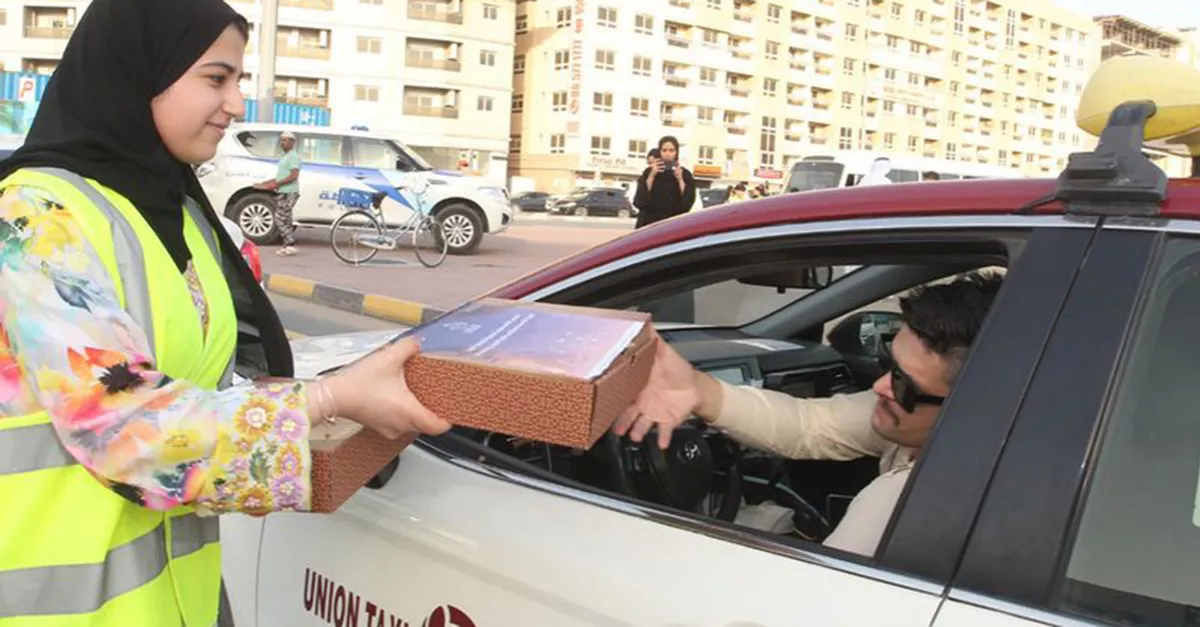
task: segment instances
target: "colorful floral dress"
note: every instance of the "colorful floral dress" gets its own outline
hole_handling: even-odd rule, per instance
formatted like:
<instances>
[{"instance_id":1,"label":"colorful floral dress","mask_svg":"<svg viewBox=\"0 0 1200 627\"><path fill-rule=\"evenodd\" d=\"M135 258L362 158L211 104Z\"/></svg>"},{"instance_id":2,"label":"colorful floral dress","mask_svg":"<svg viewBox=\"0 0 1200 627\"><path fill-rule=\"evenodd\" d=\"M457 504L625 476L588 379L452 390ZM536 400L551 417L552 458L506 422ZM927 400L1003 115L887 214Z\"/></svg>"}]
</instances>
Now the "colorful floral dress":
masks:
<instances>
[{"instance_id":1,"label":"colorful floral dress","mask_svg":"<svg viewBox=\"0 0 1200 627\"><path fill-rule=\"evenodd\" d=\"M0 420L47 410L64 447L99 480L119 494L150 509L165 510L183 504L195 506L202 515L235 511L252 514L309 509L311 487L305 383L238 384L222 391L206 390L156 371L145 333L120 306L112 280L70 213L46 191L28 186L11 186L0 191ZM208 309L195 272L189 267L186 275L206 333Z\"/></svg>"}]
</instances>

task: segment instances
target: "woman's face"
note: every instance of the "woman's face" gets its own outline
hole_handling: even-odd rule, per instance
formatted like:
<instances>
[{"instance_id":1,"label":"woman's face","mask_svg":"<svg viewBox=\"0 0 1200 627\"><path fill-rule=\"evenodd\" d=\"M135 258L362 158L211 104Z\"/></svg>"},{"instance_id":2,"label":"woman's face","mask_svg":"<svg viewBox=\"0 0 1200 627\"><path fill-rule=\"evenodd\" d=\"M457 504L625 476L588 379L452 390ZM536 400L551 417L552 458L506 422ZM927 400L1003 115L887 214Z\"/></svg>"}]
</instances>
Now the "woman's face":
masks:
<instances>
[{"instance_id":1,"label":"woman's face","mask_svg":"<svg viewBox=\"0 0 1200 627\"><path fill-rule=\"evenodd\" d=\"M192 67L167 89L152 100L151 107L156 128L165 146L174 157L182 162L194 165L202 164L215 156L218 144L234 119L244 115L245 105L239 86L239 81L243 74L243 57L247 41L238 29L231 24Z\"/></svg>"},{"instance_id":2,"label":"woman's face","mask_svg":"<svg viewBox=\"0 0 1200 627\"><path fill-rule=\"evenodd\" d=\"M673 143L667 142L660 146L660 153L663 161L673 162L677 161L678 148Z\"/></svg>"}]
</instances>

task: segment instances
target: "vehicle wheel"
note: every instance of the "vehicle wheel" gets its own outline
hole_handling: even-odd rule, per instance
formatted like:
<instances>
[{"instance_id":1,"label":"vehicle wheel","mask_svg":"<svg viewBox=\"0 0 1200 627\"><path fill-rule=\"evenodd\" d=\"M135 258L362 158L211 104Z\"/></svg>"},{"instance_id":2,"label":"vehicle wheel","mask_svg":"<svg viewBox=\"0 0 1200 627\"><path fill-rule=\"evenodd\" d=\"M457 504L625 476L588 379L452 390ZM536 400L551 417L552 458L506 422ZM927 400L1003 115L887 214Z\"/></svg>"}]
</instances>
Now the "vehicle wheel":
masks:
<instances>
[{"instance_id":1,"label":"vehicle wheel","mask_svg":"<svg viewBox=\"0 0 1200 627\"><path fill-rule=\"evenodd\" d=\"M451 204L437 213L436 218L441 222L443 231L448 244L448 249L451 254L459 255L471 253L478 247L482 240L483 234L482 220L476 210L464 204Z\"/></svg>"},{"instance_id":2,"label":"vehicle wheel","mask_svg":"<svg viewBox=\"0 0 1200 627\"><path fill-rule=\"evenodd\" d=\"M442 264L446 257L448 250L448 244L442 224L437 218L427 217L419 222L413 232L413 245L415 254L419 262L429 268L435 268Z\"/></svg>"},{"instance_id":3,"label":"vehicle wheel","mask_svg":"<svg viewBox=\"0 0 1200 627\"><path fill-rule=\"evenodd\" d=\"M345 263L356 265L367 262L377 254L378 249L365 243L364 239L382 244L383 230L375 217L364 211L351 211L339 216L332 225L330 235L331 248L336 256Z\"/></svg>"},{"instance_id":4,"label":"vehicle wheel","mask_svg":"<svg viewBox=\"0 0 1200 627\"><path fill-rule=\"evenodd\" d=\"M266 245L275 243L280 237L275 219L275 201L271 195L260 193L251 193L237 200L228 210L226 215L236 223L247 238L259 245Z\"/></svg>"},{"instance_id":5,"label":"vehicle wheel","mask_svg":"<svg viewBox=\"0 0 1200 627\"><path fill-rule=\"evenodd\" d=\"M617 217L623 219L627 219L631 218L631 210L622 208L617 213Z\"/></svg>"},{"instance_id":6,"label":"vehicle wheel","mask_svg":"<svg viewBox=\"0 0 1200 627\"><path fill-rule=\"evenodd\" d=\"M585 217L588 215L588 211L586 207L579 206L574 209L573 214L578 217Z\"/></svg>"}]
</instances>

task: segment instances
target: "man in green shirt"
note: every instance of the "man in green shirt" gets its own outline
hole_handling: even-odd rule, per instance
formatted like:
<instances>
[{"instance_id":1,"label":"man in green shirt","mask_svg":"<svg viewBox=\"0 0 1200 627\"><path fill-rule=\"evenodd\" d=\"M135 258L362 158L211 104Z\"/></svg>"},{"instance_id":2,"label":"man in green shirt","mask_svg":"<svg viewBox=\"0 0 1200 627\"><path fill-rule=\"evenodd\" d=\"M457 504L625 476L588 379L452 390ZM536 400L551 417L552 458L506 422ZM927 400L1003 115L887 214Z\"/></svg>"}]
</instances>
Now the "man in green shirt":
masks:
<instances>
[{"instance_id":1,"label":"man in green shirt","mask_svg":"<svg viewBox=\"0 0 1200 627\"><path fill-rule=\"evenodd\" d=\"M296 149L296 138L292 132L284 131L280 136L280 147L283 153L279 161L275 178L258 184L256 188L275 192L275 221L283 243L277 254L287 256L295 254L295 226L293 218L293 211L299 196L299 188L298 181L302 162Z\"/></svg>"}]
</instances>

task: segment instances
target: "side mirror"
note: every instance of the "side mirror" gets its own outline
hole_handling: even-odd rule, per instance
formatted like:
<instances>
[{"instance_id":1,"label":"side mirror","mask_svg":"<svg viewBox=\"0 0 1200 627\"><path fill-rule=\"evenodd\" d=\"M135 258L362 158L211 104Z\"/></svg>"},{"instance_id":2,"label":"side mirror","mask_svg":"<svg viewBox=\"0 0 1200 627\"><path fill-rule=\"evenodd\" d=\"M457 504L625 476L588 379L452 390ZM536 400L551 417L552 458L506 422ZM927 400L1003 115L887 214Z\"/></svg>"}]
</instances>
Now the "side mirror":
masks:
<instances>
[{"instance_id":1,"label":"side mirror","mask_svg":"<svg viewBox=\"0 0 1200 627\"><path fill-rule=\"evenodd\" d=\"M782 293L789 289L821 289L833 282L834 270L832 266L820 266L818 267L798 267L737 279L740 284L773 287Z\"/></svg>"},{"instance_id":2,"label":"side mirror","mask_svg":"<svg viewBox=\"0 0 1200 627\"><path fill-rule=\"evenodd\" d=\"M885 311L865 311L848 315L831 330L827 337L831 347L843 355L876 358L884 355L884 346L892 341L902 325L900 313Z\"/></svg>"}]
</instances>

